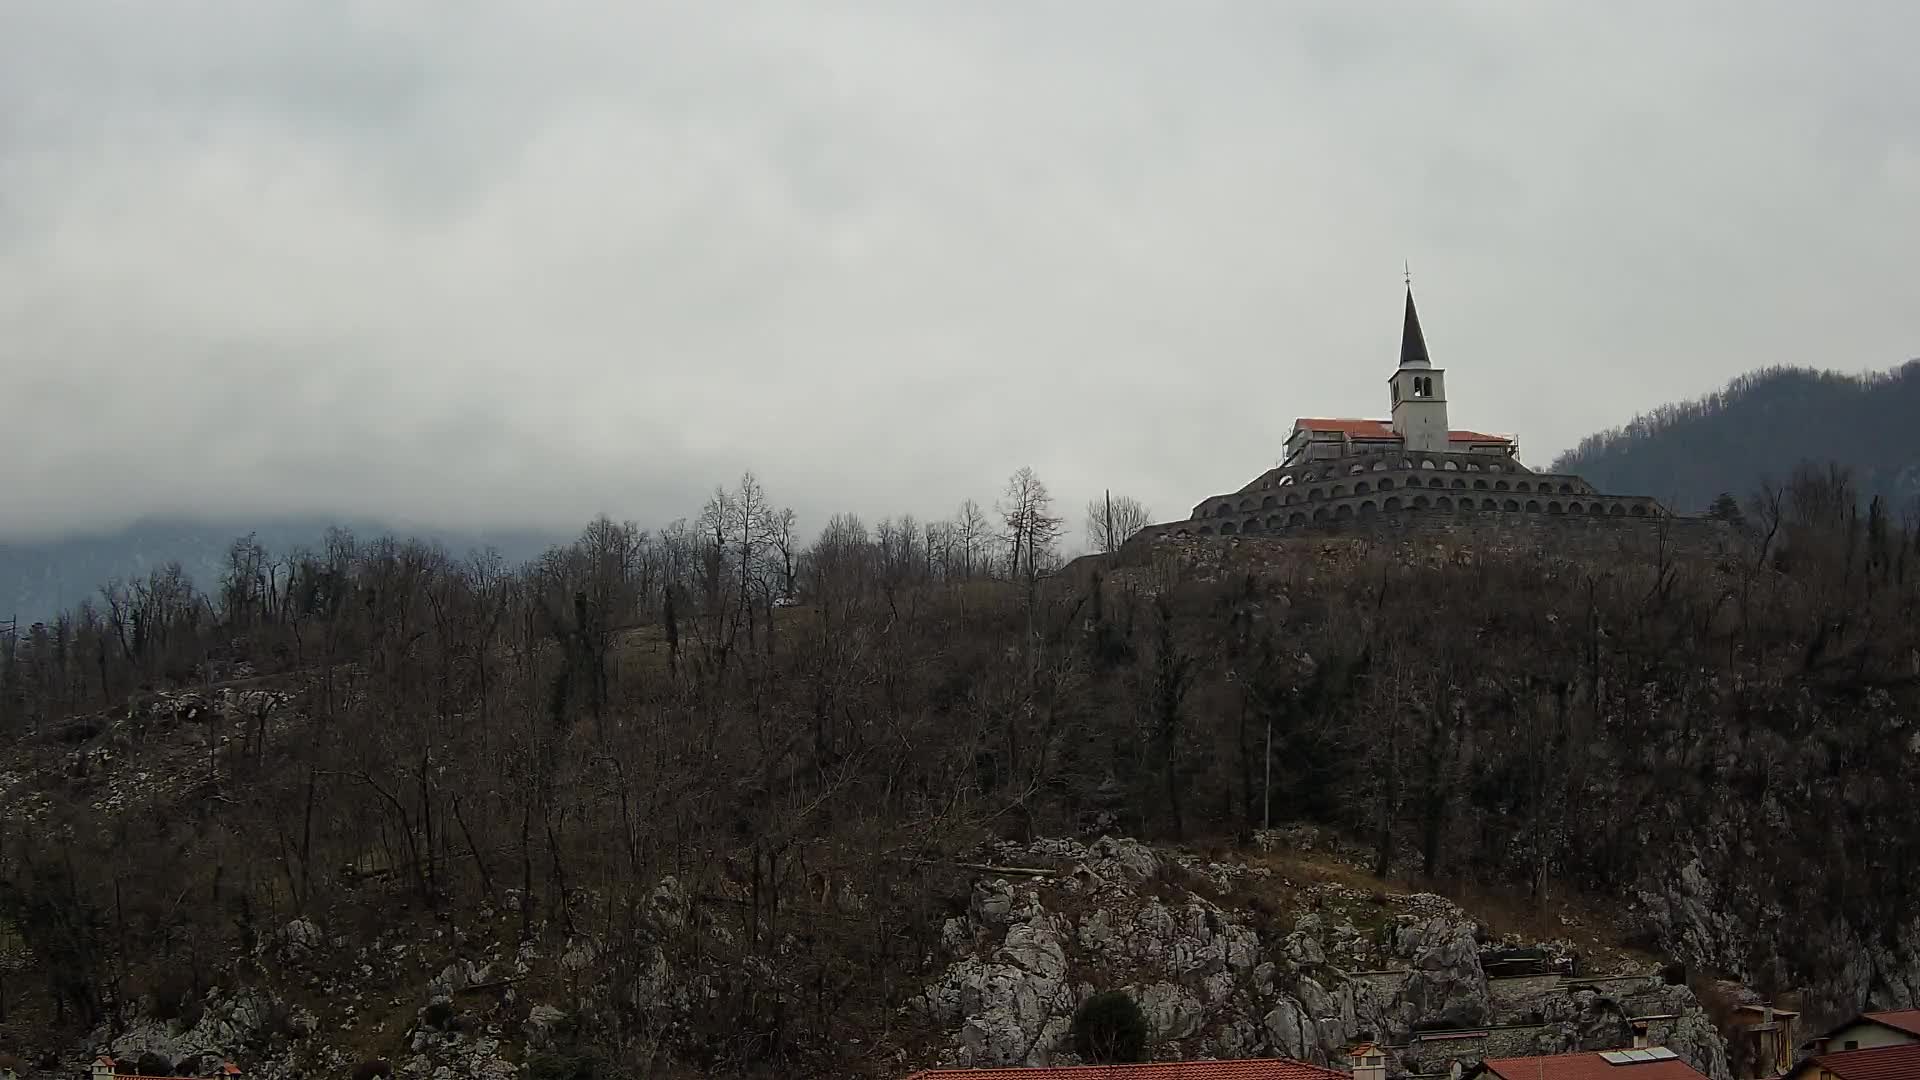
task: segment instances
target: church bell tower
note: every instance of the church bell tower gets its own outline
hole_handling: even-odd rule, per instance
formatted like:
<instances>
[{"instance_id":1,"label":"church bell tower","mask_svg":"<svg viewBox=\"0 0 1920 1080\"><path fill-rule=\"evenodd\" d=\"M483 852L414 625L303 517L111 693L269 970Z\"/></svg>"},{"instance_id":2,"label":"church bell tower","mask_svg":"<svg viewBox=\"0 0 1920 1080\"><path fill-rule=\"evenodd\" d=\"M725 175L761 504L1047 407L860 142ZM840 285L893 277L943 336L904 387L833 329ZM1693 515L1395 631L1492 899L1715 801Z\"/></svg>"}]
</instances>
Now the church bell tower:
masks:
<instances>
[{"instance_id":1,"label":"church bell tower","mask_svg":"<svg viewBox=\"0 0 1920 1080\"><path fill-rule=\"evenodd\" d=\"M1447 452L1450 445L1443 369L1435 368L1431 364L1409 284L1407 288L1401 352L1399 366L1389 380L1392 399L1391 421L1394 432L1402 437L1404 448L1410 452Z\"/></svg>"}]
</instances>

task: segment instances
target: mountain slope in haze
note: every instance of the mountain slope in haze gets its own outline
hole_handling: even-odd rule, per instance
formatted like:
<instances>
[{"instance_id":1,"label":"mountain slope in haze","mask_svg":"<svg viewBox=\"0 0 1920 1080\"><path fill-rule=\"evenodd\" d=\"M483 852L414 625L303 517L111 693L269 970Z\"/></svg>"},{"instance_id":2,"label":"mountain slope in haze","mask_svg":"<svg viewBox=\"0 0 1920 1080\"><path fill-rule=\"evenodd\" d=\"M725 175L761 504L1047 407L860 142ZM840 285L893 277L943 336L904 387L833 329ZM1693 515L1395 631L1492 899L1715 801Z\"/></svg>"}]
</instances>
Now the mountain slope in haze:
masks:
<instances>
[{"instance_id":1,"label":"mountain slope in haze","mask_svg":"<svg viewBox=\"0 0 1920 1080\"><path fill-rule=\"evenodd\" d=\"M16 616L22 625L51 617L97 595L102 584L142 577L176 560L203 590L215 588L232 542L251 533L262 547L276 554L320 546L330 528L345 528L363 540L388 535L416 535L438 543L457 555L492 546L510 564L532 559L571 536L530 530L471 531L451 529L405 530L377 520L310 517L286 517L248 521L165 518L144 519L116 530L29 541L0 541L0 622Z\"/></svg>"},{"instance_id":2,"label":"mountain slope in haze","mask_svg":"<svg viewBox=\"0 0 1920 1080\"><path fill-rule=\"evenodd\" d=\"M1721 390L1689 402L1662 406L1620 427L1589 436L1554 462L1551 471L1578 473L1604 490L1643 493L1668 501L1677 512L1703 512L1721 492L1743 499L1764 480L1784 480L1802 461L1832 461L1850 468L1862 496L1881 495L1899 507L1920 496L1920 409L1920 359L1888 372L1854 375L1796 367L1769 368L1738 377Z\"/></svg>"}]
</instances>

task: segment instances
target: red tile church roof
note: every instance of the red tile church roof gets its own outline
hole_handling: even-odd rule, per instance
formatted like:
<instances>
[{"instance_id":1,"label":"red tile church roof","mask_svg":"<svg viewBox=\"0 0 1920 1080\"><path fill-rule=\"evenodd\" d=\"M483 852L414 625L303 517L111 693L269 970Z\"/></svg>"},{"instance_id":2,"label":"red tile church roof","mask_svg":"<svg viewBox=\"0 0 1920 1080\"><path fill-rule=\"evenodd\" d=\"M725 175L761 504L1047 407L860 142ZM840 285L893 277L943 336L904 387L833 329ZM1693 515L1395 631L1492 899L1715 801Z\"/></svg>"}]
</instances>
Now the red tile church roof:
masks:
<instances>
[{"instance_id":1,"label":"red tile church roof","mask_svg":"<svg viewBox=\"0 0 1920 1080\"><path fill-rule=\"evenodd\" d=\"M1336 418L1299 418L1295 422L1296 429L1304 429L1314 432L1339 432L1354 438L1367 439L1388 439L1397 437L1389 421L1370 419ZM1465 430L1450 430L1449 437L1450 442L1477 442L1506 443L1511 441L1508 437Z\"/></svg>"}]
</instances>

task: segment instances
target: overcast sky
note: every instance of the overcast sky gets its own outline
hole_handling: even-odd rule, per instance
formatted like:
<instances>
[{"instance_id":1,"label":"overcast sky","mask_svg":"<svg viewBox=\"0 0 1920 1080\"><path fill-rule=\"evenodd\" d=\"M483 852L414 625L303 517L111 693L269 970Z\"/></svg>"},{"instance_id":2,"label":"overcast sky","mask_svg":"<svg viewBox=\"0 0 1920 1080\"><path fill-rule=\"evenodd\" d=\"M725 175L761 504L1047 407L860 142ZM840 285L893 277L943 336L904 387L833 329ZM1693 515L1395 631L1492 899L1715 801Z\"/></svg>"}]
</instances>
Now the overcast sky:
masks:
<instances>
[{"instance_id":1,"label":"overcast sky","mask_svg":"<svg viewBox=\"0 0 1920 1080\"><path fill-rule=\"evenodd\" d=\"M968 495L989 503L1013 468L1031 463L1070 508L1110 485L1170 517L1272 465L1295 415L1382 415L1397 351L1405 259L1457 426L1515 432L1536 467L1591 431L1769 363L1883 369L1920 354L1920 4L1898 3L1196 3L568 3L13 1L0 6L0 410L10 459L0 478L0 535L94 526L154 512L342 512L452 525L576 525L600 510L651 524L695 512L710 487L751 468L813 528L833 509L940 516Z\"/></svg>"}]
</instances>

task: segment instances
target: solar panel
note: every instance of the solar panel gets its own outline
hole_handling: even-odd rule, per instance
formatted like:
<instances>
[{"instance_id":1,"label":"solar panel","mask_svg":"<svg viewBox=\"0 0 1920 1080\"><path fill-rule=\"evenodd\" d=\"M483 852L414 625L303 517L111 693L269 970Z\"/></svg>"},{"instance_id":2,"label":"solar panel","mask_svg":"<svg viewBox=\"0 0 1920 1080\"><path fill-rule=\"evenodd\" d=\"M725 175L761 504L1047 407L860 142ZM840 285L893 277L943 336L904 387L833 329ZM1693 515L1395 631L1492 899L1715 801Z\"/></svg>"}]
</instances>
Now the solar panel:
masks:
<instances>
[{"instance_id":1,"label":"solar panel","mask_svg":"<svg viewBox=\"0 0 1920 1080\"><path fill-rule=\"evenodd\" d=\"M1672 1051L1664 1047L1655 1047L1603 1052L1599 1055L1610 1065L1627 1065L1676 1059L1677 1055Z\"/></svg>"}]
</instances>

